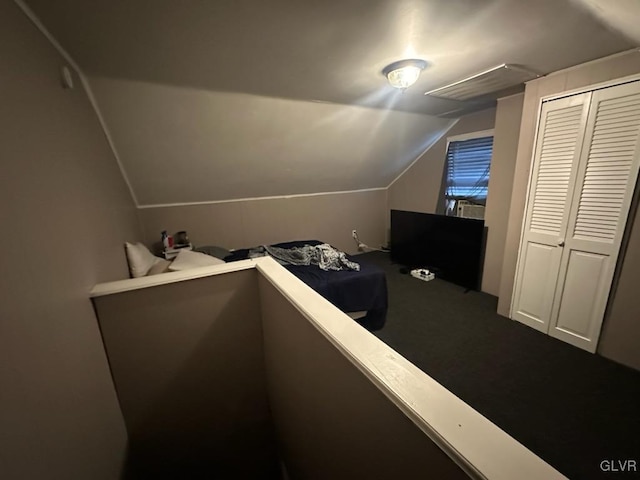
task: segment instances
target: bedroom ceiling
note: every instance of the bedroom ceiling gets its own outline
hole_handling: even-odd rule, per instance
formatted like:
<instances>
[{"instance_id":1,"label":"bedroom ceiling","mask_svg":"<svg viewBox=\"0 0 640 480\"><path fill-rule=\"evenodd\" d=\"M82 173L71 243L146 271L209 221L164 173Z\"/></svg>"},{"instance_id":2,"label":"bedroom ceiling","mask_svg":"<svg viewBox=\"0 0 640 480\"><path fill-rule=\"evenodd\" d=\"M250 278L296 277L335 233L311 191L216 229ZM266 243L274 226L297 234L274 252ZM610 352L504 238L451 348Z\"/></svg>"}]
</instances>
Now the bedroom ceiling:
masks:
<instances>
[{"instance_id":1,"label":"bedroom ceiling","mask_svg":"<svg viewBox=\"0 0 640 480\"><path fill-rule=\"evenodd\" d=\"M281 0L59 0L26 0L29 5L58 40L89 75L134 80L218 91L247 93L264 96L386 108L437 115L474 106L426 97L422 93L503 63L519 64L543 74L637 46L597 18L584 4L600 0L327 0L319 1ZM389 86L380 72L389 62L408 57L423 58L431 63L415 85L403 93Z\"/></svg>"},{"instance_id":2,"label":"bedroom ceiling","mask_svg":"<svg viewBox=\"0 0 640 480\"><path fill-rule=\"evenodd\" d=\"M632 48L638 43L621 32L633 30L614 14L601 15L595 0L266 0L15 0L25 2L88 77L139 206L200 202L386 187L452 126L451 118L492 105L493 100L460 102L423 96L426 92L503 63L518 64L543 74ZM402 92L390 86L380 71L389 63L407 57L425 59L430 63L414 86Z\"/></svg>"}]
</instances>

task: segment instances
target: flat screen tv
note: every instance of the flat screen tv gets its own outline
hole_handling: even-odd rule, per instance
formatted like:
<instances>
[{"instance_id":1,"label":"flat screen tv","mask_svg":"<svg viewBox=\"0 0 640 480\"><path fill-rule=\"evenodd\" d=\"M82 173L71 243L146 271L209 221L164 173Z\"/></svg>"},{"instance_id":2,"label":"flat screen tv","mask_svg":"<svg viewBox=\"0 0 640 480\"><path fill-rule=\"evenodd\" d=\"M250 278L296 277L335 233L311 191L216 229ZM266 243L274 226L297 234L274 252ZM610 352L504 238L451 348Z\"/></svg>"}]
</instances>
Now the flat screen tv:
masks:
<instances>
[{"instance_id":1,"label":"flat screen tv","mask_svg":"<svg viewBox=\"0 0 640 480\"><path fill-rule=\"evenodd\" d=\"M390 245L392 261L410 268L426 268L434 272L437 277L473 290L479 290L480 286L484 248L484 220L479 220L432 214L395 210L391 210L391 226Z\"/></svg>"}]
</instances>

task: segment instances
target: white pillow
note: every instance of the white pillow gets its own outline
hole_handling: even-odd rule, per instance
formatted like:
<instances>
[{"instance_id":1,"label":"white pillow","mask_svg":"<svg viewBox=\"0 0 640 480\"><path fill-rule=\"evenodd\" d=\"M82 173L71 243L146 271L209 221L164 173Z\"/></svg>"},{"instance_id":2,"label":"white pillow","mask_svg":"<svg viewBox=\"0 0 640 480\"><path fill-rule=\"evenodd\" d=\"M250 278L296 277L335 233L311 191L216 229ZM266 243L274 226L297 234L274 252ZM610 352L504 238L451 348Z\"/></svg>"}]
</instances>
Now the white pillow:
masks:
<instances>
[{"instance_id":1,"label":"white pillow","mask_svg":"<svg viewBox=\"0 0 640 480\"><path fill-rule=\"evenodd\" d=\"M149 271L156 263L160 262L160 258L156 257L150 252L146 246L141 243L132 244L126 241L125 245L126 253L130 272L132 277L135 278L146 276Z\"/></svg>"},{"instance_id":2,"label":"white pillow","mask_svg":"<svg viewBox=\"0 0 640 480\"><path fill-rule=\"evenodd\" d=\"M223 264L225 263L223 260L201 253L184 249L181 250L168 268L172 271L179 271L193 268Z\"/></svg>"},{"instance_id":3,"label":"white pillow","mask_svg":"<svg viewBox=\"0 0 640 480\"><path fill-rule=\"evenodd\" d=\"M153 265L149 271L148 270L147 276L150 276L159 274L169 272L168 266L172 263L166 259L158 258L159 261L154 265Z\"/></svg>"}]
</instances>

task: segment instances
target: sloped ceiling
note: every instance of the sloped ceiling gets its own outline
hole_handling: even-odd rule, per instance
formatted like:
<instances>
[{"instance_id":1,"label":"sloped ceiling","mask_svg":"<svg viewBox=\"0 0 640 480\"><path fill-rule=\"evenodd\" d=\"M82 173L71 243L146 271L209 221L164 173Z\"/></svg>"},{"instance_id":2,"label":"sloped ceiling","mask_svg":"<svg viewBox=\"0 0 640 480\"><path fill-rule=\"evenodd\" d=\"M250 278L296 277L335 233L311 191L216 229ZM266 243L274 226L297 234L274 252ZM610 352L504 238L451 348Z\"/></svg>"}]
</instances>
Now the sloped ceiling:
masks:
<instances>
[{"instance_id":1,"label":"sloped ceiling","mask_svg":"<svg viewBox=\"0 0 640 480\"><path fill-rule=\"evenodd\" d=\"M141 205L205 201L385 187L420 154L424 152L449 126L452 121L424 115L359 107L279 99L243 94L213 92L172 86L98 78L90 81L119 150L128 175Z\"/></svg>"},{"instance_id":2,"label":"sloped ceiling","mask_svg":"<svg viewBox=\"0 0 640 480\"><path fill-rule=\"evenodd\" d=\"M462 103L425 97L424 92L505 62L519 64L543 74L634 47L634 42L610 27L579 1L533 0L325 0L317 3L294 0L56 0L27 0L30 7L89 77L139 204L160 204L383 187L404 170L434 139L445 133L451 122L433 116L475 110L487 104ZM406 57L424 58L431 63L416 85L403 93L388 86L380 72L387 63Z\"/></svg>"}]
</instances>

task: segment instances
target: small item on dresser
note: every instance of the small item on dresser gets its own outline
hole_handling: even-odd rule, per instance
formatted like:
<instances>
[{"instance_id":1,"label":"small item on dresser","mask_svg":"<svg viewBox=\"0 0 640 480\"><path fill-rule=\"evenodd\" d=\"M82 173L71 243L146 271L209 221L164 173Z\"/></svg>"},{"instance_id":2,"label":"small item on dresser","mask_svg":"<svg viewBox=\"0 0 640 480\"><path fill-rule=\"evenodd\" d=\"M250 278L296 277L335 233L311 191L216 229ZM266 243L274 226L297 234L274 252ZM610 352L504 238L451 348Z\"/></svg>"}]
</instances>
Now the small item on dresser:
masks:
<instances>
[{"instance_id":1,"label":"small item on dresser","mask_svg":"<svg viewBox=\"0 0 640 480\"><path fill-rule=\"evenodd\" d=\"M182 247L174 246L170 248L164 249L163 254L165 258L165 259L170 260L174 259L180 252L184 250L186 251L190 251L194 248L190 245L187 245Z\"/></svg>"},{"instance_id":2,"label":"small item on dresser","mask_svg":"<svg viewBox=\"0 0 640 480\"><path fill-rule=\"evenodd\" d=\"M168 234L166 230L165 230L161 232L161 234L162 242L164 251L168 250L172 248L173 248L174 244L173 236Z\"/></svg>"},{"instance_id":3,"label":"small item on dresser","mask_svg":"<svg viewBox=\"0 0 640 480\"><path fill-rule=\"evenodd\" d=\"M173 245L177 248L180 248L188 246L190 246L190 242L186 231L180 231L175 234L175 245Z\"/></svg>"}]
</instances>

